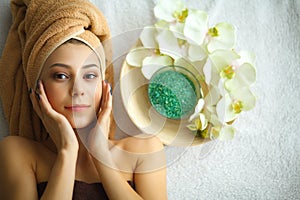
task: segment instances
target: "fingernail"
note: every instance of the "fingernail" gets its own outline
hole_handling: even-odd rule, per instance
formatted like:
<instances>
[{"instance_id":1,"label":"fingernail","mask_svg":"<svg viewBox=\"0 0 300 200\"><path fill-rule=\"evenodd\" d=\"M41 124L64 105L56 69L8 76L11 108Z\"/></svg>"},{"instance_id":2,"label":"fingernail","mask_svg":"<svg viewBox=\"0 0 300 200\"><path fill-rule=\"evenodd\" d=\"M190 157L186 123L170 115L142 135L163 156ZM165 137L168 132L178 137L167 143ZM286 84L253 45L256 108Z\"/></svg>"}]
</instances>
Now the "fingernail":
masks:
<instances>
[{"instance_id":1,"label":"fingernail","mask_svg":"<svg viewBox=\"0 0 300 200\"><path fill-rule=\"evenodd\" d=\"M37 99L40 100L40 94L36 92L35 92Z\"/></svg>"},{"instance_id":2,"label":"fingernail","mask_svg":"<svg viewBox=\"0 0 300 200\"><path fill-rule=\"evenodd\" d=\"M111 96L112 94L112 87L110 83L108 83L110 91Z\"/></svg>"},{"instance_id":3,"label":"fingernail","mask_svg":"<svg viewBox=\"0 0 300 200\"><path fill-rule=\"evenodd\" d=\"M37 80L37 88L40 89L40 80Z\"/></svg>"}]
</instances>

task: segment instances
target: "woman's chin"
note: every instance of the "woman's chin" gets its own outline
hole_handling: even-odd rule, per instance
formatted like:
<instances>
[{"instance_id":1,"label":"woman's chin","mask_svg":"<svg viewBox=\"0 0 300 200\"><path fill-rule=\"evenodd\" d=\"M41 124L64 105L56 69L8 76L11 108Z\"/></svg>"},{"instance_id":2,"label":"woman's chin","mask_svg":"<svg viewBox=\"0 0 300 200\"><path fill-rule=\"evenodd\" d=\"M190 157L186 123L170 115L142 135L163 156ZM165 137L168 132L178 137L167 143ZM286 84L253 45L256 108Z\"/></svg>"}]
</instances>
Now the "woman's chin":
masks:
<instances>
[{"instance_id":1,"label":"woman's chin","mask_svg":"<svg viewBox=\"0 0 300 200\"><path fill-rule=\"evenodd\" d=\"M88 119L84 118L86 119L75 119L69 120L70 123L73 129L79 130L84 129L91 129L95 124L97 119L93 118L94 119Z\"/></svg>"}]
</instances>

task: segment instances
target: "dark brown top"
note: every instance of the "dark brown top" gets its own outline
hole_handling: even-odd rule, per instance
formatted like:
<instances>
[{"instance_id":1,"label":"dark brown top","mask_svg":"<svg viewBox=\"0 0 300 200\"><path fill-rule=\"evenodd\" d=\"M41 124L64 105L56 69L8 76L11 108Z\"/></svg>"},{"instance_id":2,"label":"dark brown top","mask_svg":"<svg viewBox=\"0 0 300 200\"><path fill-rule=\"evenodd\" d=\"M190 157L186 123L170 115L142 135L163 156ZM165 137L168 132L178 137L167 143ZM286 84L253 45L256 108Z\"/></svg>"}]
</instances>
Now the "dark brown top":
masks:
<instances>
[{"instance_id":1,"label":"dark brown top","mask_svg":"<svg viewBox=\"0 0 300 200\"><path fill-rule=\"evenodd\" d=\"M76 180L74 185L73 196L72 200L102 200L109 199L103 187L102 183L91 183L91 184ZM46 188L47 184L47 182L42 182L37 184L37 188L38 194L39 199L40 199ZM129 183L131 187L134 188L134 183L130 181L128 181L128 185Z\"/></svg>"}]
</instances>

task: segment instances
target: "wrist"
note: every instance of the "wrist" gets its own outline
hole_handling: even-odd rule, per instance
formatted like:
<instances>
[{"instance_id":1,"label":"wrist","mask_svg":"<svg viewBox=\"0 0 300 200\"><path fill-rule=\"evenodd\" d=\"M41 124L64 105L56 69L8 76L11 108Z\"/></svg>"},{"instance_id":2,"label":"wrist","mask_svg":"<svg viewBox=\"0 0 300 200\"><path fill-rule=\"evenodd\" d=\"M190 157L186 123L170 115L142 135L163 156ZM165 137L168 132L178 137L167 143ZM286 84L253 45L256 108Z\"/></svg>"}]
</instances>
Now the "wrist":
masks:
<instances>
[{"instance_id":1,"label":"wrist","mask_svg":"<svg viewBox=\"0 0 300 200\"><path fill-rule=\"evenodd\" d=\"M73 146L64 146L66 147L62 148L58 151L58 156L65 160L66 159L70 161L73 160L77 161L75 160L77 160L78 152L78 148L77 148Z\"/></svg>"},{"instance_id":2,"label":"wrist","mask_svg":"<svg viewBox=\"0 0 300 200\"><path fill-rule=\"evenodd\" d=\"M77 138L75 137L73 138L62 138L61 137L60 148L58 149L63 150L70 153L74 153L78 152L79 148L79 144Z\"/></svg>"}]
</instances>

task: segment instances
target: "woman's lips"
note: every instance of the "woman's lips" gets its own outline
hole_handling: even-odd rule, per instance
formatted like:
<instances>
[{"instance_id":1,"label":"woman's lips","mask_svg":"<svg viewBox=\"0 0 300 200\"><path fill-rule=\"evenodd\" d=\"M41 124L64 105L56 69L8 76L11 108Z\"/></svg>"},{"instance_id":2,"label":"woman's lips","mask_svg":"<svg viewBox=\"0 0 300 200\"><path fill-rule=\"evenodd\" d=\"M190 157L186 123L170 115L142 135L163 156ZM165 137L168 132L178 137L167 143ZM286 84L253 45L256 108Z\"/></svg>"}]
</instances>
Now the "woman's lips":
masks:
<instances>
[{"instance_id":1,"label":"woman's lips","mask_svg":"<svg viewBox=\"0 0 300 200\"><path fill-rule=\"evenodd\" d=\"M84 111L90 107L90 105L74 105L70 106L65 106L65 109L75 112L79 112Z\"/></svg>"}]
</instances>

